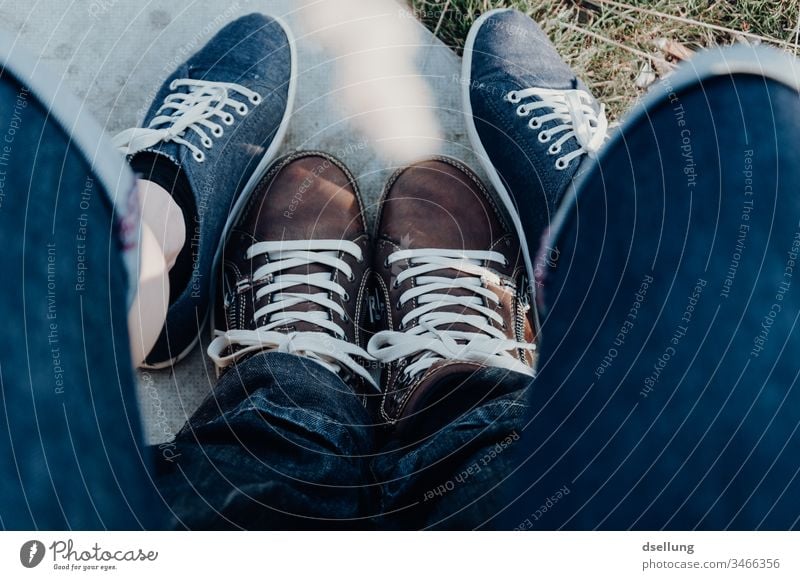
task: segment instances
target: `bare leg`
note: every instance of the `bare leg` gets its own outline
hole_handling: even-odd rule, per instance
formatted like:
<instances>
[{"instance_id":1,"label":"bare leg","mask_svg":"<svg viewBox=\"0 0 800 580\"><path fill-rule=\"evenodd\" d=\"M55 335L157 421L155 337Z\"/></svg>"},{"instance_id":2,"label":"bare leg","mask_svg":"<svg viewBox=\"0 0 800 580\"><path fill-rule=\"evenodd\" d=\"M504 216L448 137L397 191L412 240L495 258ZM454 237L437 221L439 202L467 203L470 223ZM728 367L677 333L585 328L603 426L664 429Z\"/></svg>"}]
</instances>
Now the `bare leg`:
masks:
<instances>
[{"instance_id":1,"label":"bare leg","mask_svg":"<svg viewBox=\"0 0 800 580\"><path fill-rule=\"evenodd\" d=\"M138 180L138 188L140 205L142 214L140 236L141 255L137 296L129 311L128 319L132 358L134 365L139 366L157 340L165 321L169 302L170 288L168 275L185 243L186 235L183 214L181 210L167 191L157 184L144 180Z\"/></svg>"}]
</instances>

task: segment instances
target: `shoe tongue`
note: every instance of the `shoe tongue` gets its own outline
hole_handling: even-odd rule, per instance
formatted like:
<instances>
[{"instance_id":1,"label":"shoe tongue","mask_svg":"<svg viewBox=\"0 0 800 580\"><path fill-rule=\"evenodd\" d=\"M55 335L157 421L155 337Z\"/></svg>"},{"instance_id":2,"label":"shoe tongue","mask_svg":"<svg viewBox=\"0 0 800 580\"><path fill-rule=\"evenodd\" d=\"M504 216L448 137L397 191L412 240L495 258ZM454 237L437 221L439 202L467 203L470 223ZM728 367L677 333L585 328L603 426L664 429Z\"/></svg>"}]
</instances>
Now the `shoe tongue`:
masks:
<instances>
[{"instance_id":1,"label":"shoe tongue","mask_svg":"<svg viewBox=\"0 0 800 580\"><path fill-rule=\"evenodd\" d=\"M277 313L254 319L256 311L268 305L281 295L280 291L257 298L258 291L273 283L275 278L291 274L302 276L319 273L332 274L332 269L322 264L307 264L279 271L271 277L256 280L251 286L238 288L239 306L230 314L238 319L231 321L234 327L254 330L267 324L270 317ZM241 275L251 280L259 268L275 261L273 255L258 254L248 261L240 262L239 267L244 269ZM315 324L303 321L288 321L284 325L273 330L281 332L321 332L330 333L330 331ZM330 317L330 311L317 304L309 301L305 301L286 308L290 312L323 312ZM329 293L326 289L307 284L301 284L283 289L286 294L306 294ZM255 242L252 236L243 232L237 232L241 239L232 242L243 248L247 248ZM332 300L339 301L338 295L331 295ZM227 288L226 293L234 291L235 289ZM338 272L340 280L344 274Z\"/></svg>"},{"instance_id":2,"label":"shoe tongue","mask_svg":"<svg viewBox=\"0 0 800 580\"><path fill-rule=\"evenodd\" d=\"M440 290L432 293L439 294L445 294L452 297L465 297L473 299L479 299L482 306L490 308L494 308L495 304L486 300L483 296L470 289L455 286ZM483 316L479 311L471 307L458 304L450 304L436 308L432 313L453 313L463 316ZM450 268L433 271L424 275L451 279L474 278L479 277L475 274L466 272ZM463 323L455 322L450 324L444 324L437 326L437 330L448 331L456 331L474 333L480 332L477 328L469 324ZM416 284L420 284L418 278ZM487 318L486 324L490 324Z\"/></svg>"},{"instance_id":3,"label":"shoe tongue","mask_svg":"<svg viewBox=\"0 0 800 580\"><path fill-rule=\"evenodd\" d=\"M270 303L270 299L279 301L281 292L288 294L312 294L324 293L335 301L340 301L339 295L329 293L327 289L307 284L291 286L270 296L264 296L259 302L258 308ZM277 273L276 277L291 275L297 275L306 277L312 274L325 273L329 280L334 270L322 264L309 264L283 270ZM331 334L330 330L313 323L304 321L287 321L285 325L274 329L280 332L322 332ZM286 308L287 312L322 312L326 314L326 318L330 318L332 314L329 310L314 302L304 301ZM257 321L259 326L267 323L267 317L263 317ZM340 272L336 271L340 280L344 275ZM270 283L269 281L259 283L263 285Z\"/></svg>"}]
</instances>

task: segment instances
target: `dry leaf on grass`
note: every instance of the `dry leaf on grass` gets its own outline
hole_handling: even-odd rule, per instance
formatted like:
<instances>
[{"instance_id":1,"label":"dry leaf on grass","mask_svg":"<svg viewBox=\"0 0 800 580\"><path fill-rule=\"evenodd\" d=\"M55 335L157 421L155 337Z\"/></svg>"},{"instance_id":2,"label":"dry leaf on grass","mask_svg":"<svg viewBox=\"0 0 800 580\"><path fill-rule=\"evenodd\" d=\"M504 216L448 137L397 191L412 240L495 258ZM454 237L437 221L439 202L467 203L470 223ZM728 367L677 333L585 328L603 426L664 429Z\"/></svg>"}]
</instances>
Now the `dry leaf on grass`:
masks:
<instances>
[{"instance_id":1,"label":"dry leaf on grass","mask_svg":"<svg viewBox=\"0 0 800 580\"><path fill-rule=\"evenodd\" d=\"M693 56L694 52L680 42L666 38L660 38L655 41L657 48L663 52L668 57L683 61L688 60Z\"/></svg>"}]
</instances>

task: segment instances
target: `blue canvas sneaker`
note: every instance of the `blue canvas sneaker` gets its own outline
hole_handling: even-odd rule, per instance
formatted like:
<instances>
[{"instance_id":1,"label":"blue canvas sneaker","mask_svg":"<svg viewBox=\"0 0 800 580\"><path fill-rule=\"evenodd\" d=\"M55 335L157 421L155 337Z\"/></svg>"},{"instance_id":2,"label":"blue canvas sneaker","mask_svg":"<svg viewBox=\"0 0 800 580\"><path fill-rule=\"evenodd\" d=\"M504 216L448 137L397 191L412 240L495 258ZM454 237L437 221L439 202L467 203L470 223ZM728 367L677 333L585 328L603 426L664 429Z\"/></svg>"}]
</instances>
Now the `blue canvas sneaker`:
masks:
<instances>
[{"instance_id":1,"label":"blue canvas sneaker","mask_svg":"<svg viewBox=\"0 0 800 580\"><path fill-rule=\"evenodd\" d=\"M144 120L144 128L129 129L115 136L115 144L128 155L135 170L172 192L187 221L186 245L170 275L171 287L170 304L164 329L144 365L150 368L168 367L187 355L197 343L209 316L215 269L228 230L273 159L285 134L294 98L296 61L291 34L279 20L258 14L250 14L228 24L197 53L181 66L164 82Z\"/></svg>"},{"instance_id":2,"label":"blue canvas sneaker","mask_svg":"<svg viewBox=\"0 0 800 580\"><path fill-rule=\"evenodd\" d=\"M608 126L603 109L558 54L555 48L537 24L521 12L510 9L498 9L483 14L471 28L464 51L462 77L464 109L470 140L492 183L514 222L522 243L529 275L534 275L531 254L536 255L541 239L567 187L585 158L596 154L605 140Z\"/></svg>"}]
</instances>

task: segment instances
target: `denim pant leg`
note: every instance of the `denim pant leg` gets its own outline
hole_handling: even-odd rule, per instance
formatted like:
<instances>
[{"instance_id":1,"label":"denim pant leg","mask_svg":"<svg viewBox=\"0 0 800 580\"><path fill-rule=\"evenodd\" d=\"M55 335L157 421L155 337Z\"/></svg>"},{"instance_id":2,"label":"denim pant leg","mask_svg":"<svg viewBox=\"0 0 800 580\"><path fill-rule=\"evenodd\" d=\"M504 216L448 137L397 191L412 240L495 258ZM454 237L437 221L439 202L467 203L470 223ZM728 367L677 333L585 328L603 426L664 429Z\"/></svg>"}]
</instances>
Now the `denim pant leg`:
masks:
<instances>
[{"instance_id":1,"label":"denim pant leg","mask_svg":"<svg viewBox=\"0 0 800 580\"><path fill-rule=\"evenodd\" d=\"M374 437L369 417L359 397L334 374L316 363L298 356L281 353L262 353L247 360L223 375L213 392L178 435L167 453L158 455L159 487L170 503L175 527L197 529L365 528L374 510L376 491L368 467L368 460L374 452Z\"/></svg>"},{"instance_id":2,"label":"denim pant leg","mask_svg":"<svg viewBox=\"0 0 800 580\"><path fill-rule=\"evenodd\" d=\"M712 63L707 56L655 86L653 94L629 117L578 191L575 204L552 242L553 263L539 296L545 309L539 374L529 395L530 416L520 449L520 475L513 498L522 498L504 512L506 527L528 529L782 529L797 527L800 520L800 333L797 325L800 314L800 101L796 88L758 73L777 57L772 53L744 54L723 52ZM742 73L724 74L742 58Z\"/></svg>"},{"instance_id":3,"label":"denim pant leg","mask_svg":"<svg viewBox=\"0 0 800 580\"><path fill-rule=\"evenodd\" d=\"M143 444L128 337L127 314L130 282L124 259L126 251L109 188L115 187L126 197L132 196L133 177L94 123L71 115L80 109L63 94L57 103L15 80L10 62L0 78L0 269L4 278L0 314L4 326L0 343L0 529L132 529L157 527L157 499L149 472L150 458ZM116 180L95 171L100 166L117 168Z\"/></svg>"},{"instance_id":4,"label":"denim pant leg","mask_svg":"<svg viewBox=\"0 0 800 580\"><path fill-rule=\"evenodd\" d=\"M515 458L511 451L520 440L526 417L525 397L531 377L501 369L485 369L470 375L452 376L447 380L458 382L457 386L440 384L435 387L453 393L449 396L458 398L459 393L484 393L482 400L471 395L468 399L479 402L466 410L454 411L456 401L447 405L451 408L428 413L427 419L407 427L376 456L372 467L381 487L381 515L374 520L378 527L394 529L454 529L458 530L492 527L491 519L505 505L504 482L514 469Z\"/></svg>"}]
</instances>

